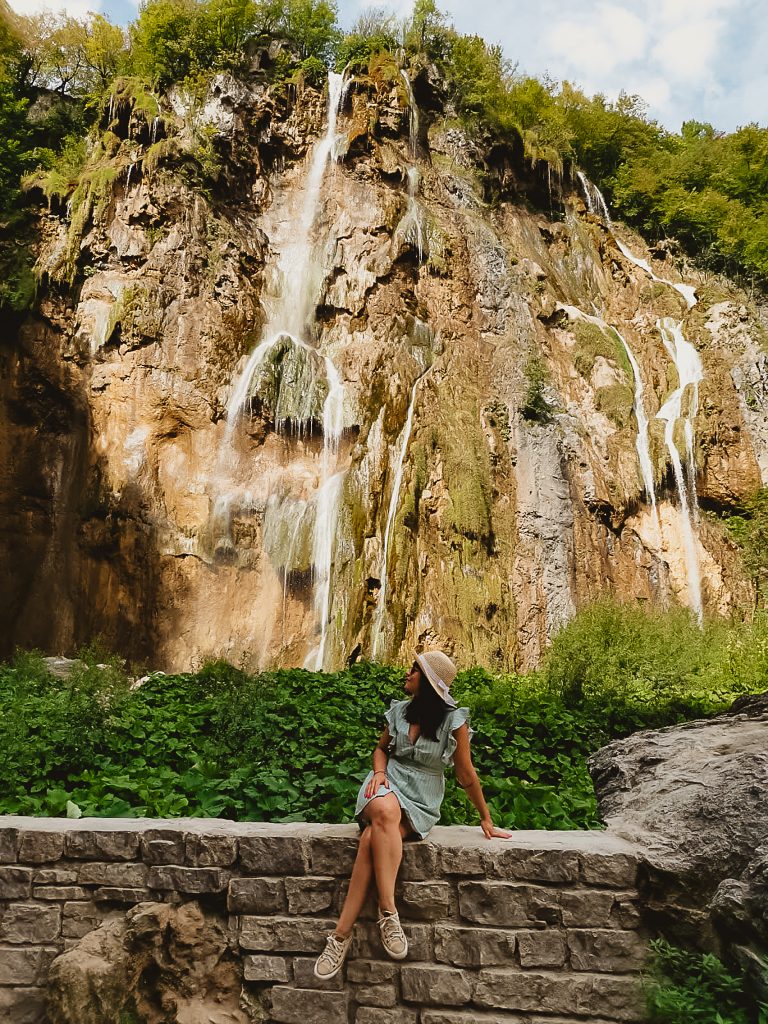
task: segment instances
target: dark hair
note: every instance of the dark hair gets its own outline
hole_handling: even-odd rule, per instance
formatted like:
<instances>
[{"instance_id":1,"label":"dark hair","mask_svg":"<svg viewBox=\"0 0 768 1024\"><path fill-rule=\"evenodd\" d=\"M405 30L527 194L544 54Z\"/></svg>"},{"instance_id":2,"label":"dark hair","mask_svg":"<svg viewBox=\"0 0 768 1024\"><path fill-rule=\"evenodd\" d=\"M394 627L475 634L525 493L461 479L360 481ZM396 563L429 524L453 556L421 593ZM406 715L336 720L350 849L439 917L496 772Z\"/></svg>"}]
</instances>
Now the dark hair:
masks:
<instances>
[{"instance_id":1,"label":"dark hair","mask_svg":"<svg viewBox=\"0 0 768 1024\"><path fill-rule=\"evenodd\" d=\"M417 665L419 669L421 680L418 693L407 703L404 713L406 721L410 724L419 724L421 734L432 740L437 740L437 731L444 719L449 707L429 682L423 670Z\"/></svg>"}]
</instances>

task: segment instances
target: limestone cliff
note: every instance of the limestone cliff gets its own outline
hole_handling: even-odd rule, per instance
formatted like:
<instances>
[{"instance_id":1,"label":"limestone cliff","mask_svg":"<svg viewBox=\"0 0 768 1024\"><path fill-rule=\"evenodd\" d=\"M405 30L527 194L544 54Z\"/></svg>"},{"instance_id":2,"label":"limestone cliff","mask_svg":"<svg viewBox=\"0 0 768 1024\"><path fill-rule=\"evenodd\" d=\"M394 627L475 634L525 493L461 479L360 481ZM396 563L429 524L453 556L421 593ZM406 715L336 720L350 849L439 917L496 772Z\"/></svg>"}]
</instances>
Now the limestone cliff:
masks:
<instances>
[{"instance_id":1,"label":"limestone cliff","mask_svg":"<svg viewBox=\"0 0 768 1024\"><path fill-rule=\"evenodd\" d=\"M496 668L532 666L556 628L600 593L662 604L701 604L708 614L750 611L755 597L734 549L707 510L726 508L768 482L768 361L764 313L724 282L707 279L600 216L586 183L528 164L517 146L472 135L451 115L432 70L337 82L335 94L217 76L202 101L172 91L151 112L126 90L108 103L77 202L39 213L40 303L2 348L1 480L4 654L16 643L64 652L98 634L124 654L163 668L182 668L216 655L254 667L305 664L332 669L356 654L406 660L415 645L440 642L464 664L474 660ZM695 373L684 381L684 355Z\"/></svg>"}]
</instances>

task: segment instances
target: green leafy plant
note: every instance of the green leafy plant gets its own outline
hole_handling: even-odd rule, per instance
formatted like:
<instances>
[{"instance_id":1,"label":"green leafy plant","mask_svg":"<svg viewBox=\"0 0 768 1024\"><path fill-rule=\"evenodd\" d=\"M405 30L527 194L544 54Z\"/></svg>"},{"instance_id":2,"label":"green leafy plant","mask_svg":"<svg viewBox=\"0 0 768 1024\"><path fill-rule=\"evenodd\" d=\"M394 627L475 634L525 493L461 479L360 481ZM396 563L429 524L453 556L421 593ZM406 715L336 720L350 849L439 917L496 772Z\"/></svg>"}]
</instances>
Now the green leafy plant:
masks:
<instances>
[{"instance_id":1,"label":"green leafy plant","mask_svg":"<svg viewBox=\"0 0 768 1024\"><path fill-rule=\"evenodd\" d=\"M717 957L708 953L696 953L674 946L663 938L651 941L652 963L645 982L649 1019L656 1024L747 1024L752 1018L748 999L745 995L743 973L732 974Z\"/></svg>"}]
</instances>

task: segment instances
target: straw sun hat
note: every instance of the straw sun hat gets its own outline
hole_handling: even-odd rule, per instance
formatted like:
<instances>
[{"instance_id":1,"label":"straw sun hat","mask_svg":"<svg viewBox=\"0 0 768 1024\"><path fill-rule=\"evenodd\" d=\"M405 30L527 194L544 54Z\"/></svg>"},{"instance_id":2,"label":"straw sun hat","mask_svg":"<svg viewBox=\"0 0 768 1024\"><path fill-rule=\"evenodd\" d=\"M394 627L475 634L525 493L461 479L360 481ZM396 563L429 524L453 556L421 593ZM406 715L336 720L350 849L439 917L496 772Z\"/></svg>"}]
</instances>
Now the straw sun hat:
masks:
<instances>
[{"instance_id":1,"label":"straw sun hat","mask_svg":"<svg viewBox=\"0 0 768 1024\"><path fill-rule=\"evenodd\" d=\"M457 705L449 691L450 687L457 673L457 668L451 659L439 649L416 654L415 660L422 672L433 688L446 704L454 709Z\"/></svg>"}]
</instances>

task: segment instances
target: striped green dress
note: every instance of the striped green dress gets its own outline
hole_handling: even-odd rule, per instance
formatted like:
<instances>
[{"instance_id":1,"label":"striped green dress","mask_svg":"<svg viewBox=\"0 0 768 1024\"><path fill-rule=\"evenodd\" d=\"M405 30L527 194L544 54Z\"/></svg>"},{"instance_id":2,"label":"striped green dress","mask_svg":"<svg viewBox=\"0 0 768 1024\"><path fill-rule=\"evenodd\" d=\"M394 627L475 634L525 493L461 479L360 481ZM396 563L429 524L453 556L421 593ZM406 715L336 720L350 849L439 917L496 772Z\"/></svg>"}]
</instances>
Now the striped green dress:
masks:
<instances>
[{"instance_id":1,"label":"striped green dress","mask_svg":"<svg viewBox=\"0 0 768 1024\"><path fill-rule=\"evenodd\" d=\"M437 732L437 740L433 741L421 735L411 744L409 737L409 725L404 716L409 700L394 700L385 715L390 738L387 772L389 788L381 784L372 798L365 799L365 790L373 775L373 771L369 772L358 793L355 815L362 830L368 822L360 815L369 801L393 792L418 838L423 839L438 821L444 793L444 769L452 763L457 744L453 732L469 720L469 709L465 707L448 710ZM468 725L470 738L473 732Z\"/></svg>"}]
</instances>

